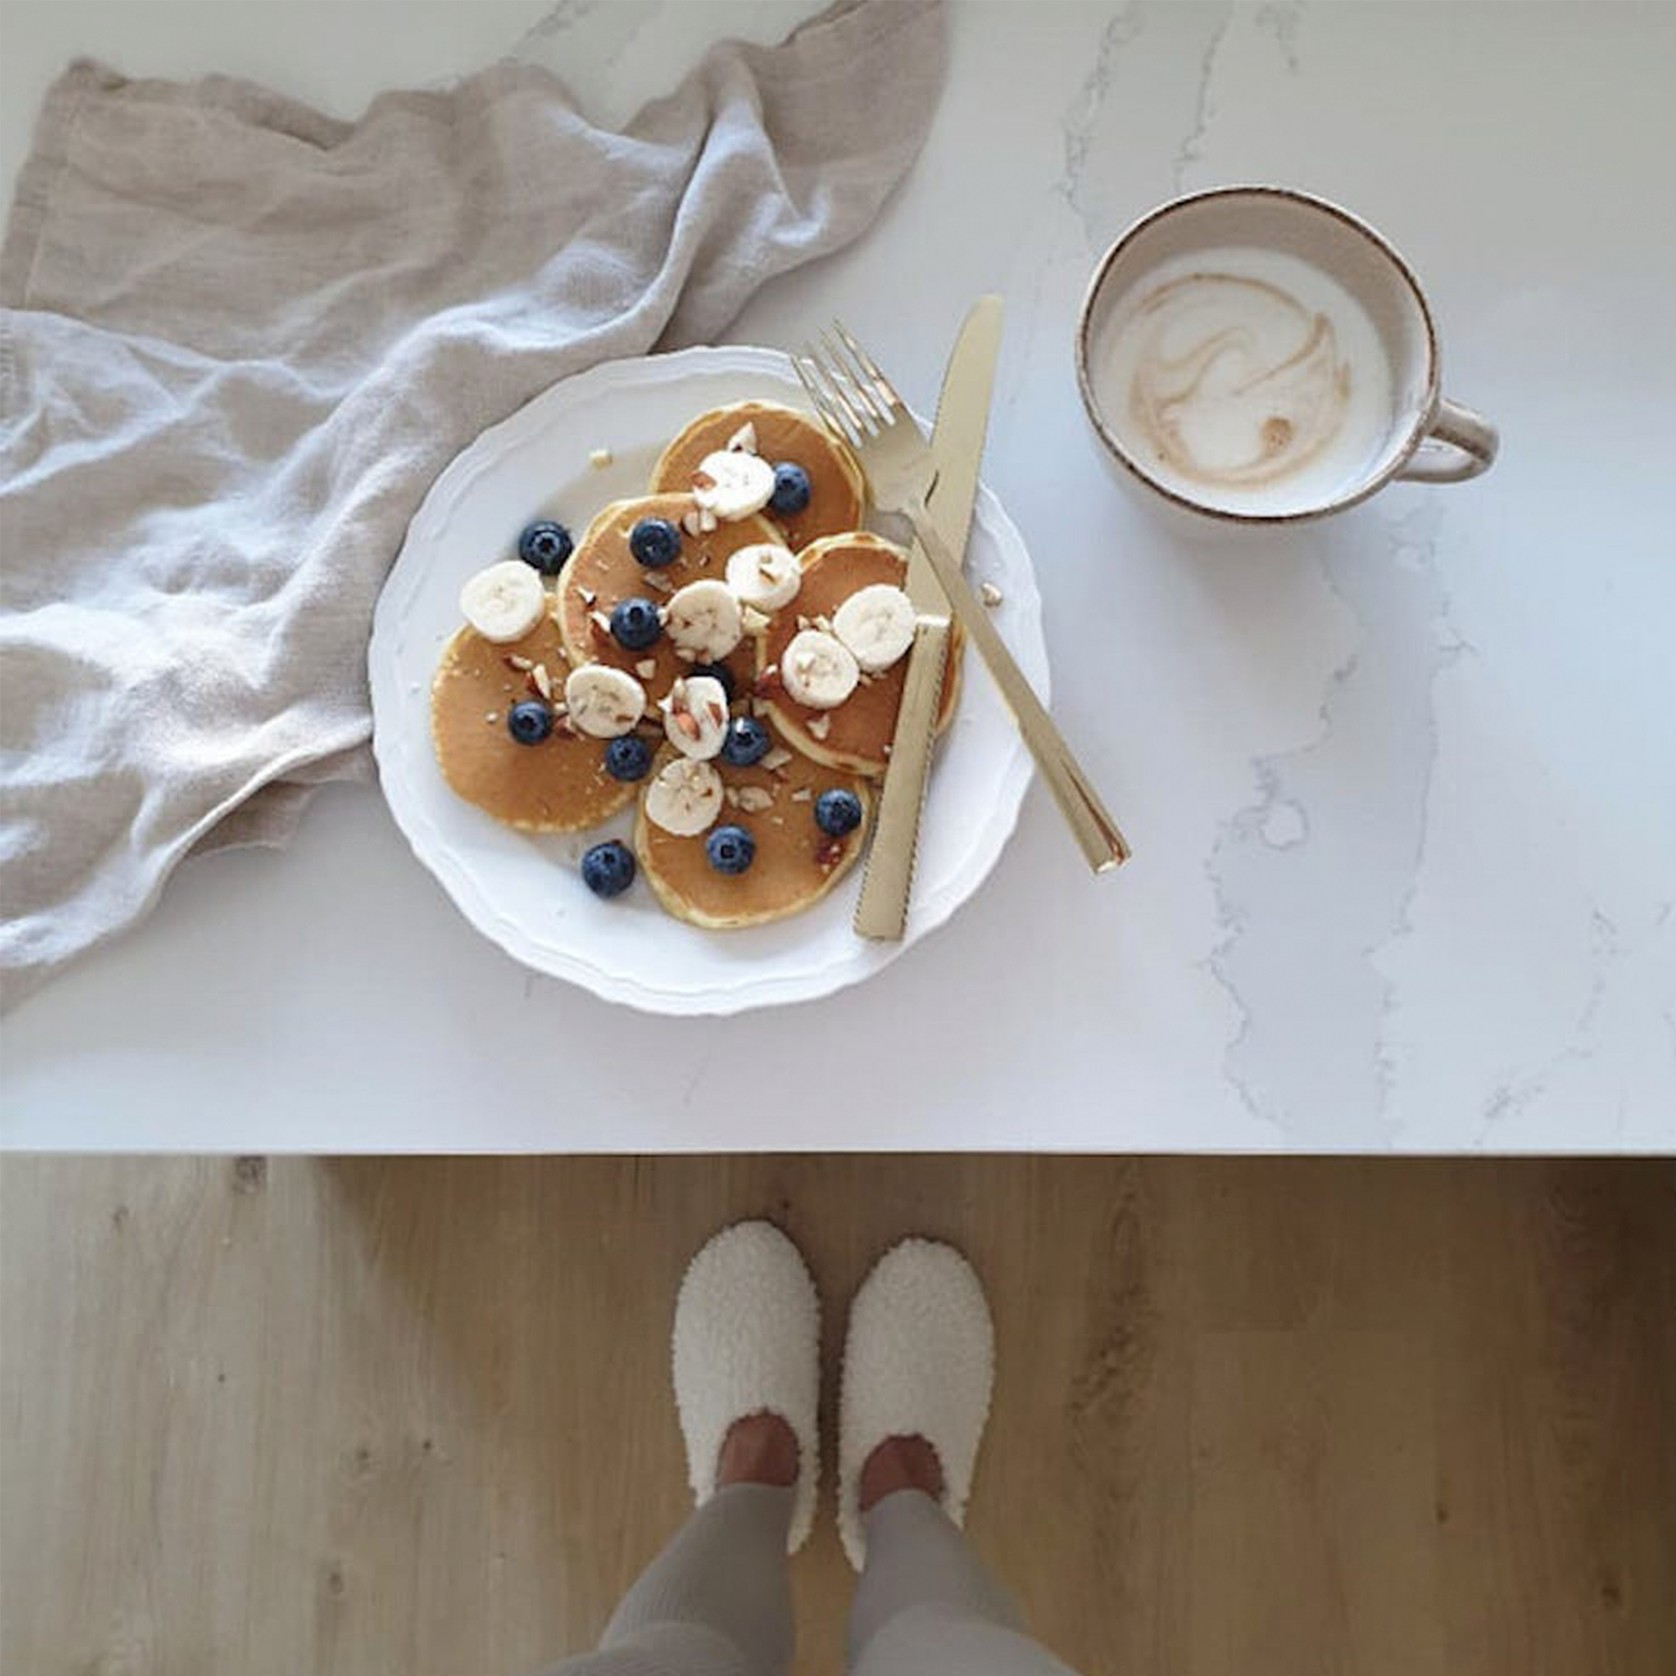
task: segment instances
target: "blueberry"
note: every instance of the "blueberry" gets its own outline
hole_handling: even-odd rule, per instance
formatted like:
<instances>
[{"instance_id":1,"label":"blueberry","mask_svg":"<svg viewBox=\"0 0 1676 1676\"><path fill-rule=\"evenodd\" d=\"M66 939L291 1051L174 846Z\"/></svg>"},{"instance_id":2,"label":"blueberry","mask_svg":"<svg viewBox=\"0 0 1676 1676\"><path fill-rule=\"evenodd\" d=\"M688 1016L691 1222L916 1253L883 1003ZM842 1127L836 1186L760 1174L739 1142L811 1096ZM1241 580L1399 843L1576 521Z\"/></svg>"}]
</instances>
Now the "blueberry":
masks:
<instances>
[{"instance_id":1,"label":"blueberry","mask_svg":"<svg viewBox=\"0 0 1676 1676\"><path fill-rule=\"evenodd\" d=\"M525 700L512 705L507 715L507 726L513 741L525 745L536 745L546 740L552 732L554 721L552 712L547 704L539 700Z\"/></svg>"},{"instance_id":2,"label":"blueberry","mask_svg":"<svg viewBox=\"0 0 1676 1676\"><path fill-rule=\"evenodd\" d=\"M632 527L629 540L632 555L638 563L649 568L661 568L673 562L681 553L681 533L675 524L661 518L643 518Z\"/></svg>"},{"instance_id":3,"label":"blueberry","mask_svg":"<svg viewBox=\"0 0 1676 1676\"><path fill-rule=\"evenodd\" d=\"M609 776L621 782L638 782L648 773L652 760L652 750L644 739L634 734L627 734L611 739L604 750L604 764Z\"/></svg>"},{"instance_id":4,"label":"blueberry","mask_svg":"<svg viewBox=\"0 0 1676 1676\"><path fill-rule=\"evenodd\" d=\"M727 700L731 703L736 695L736 683L732 672L724 663L694 663L688 673L692 677L702 676L714 679L722 686Z\"/></svg>"},{"instance_id":5,"label":"blueberry","mask_svg":"<svg viewBox=\"0 0 1676 1676\"><path fill-rule=\"evenodd\" d=\"M740 767L750 766L760 761L769 750L771 741L767 731L760 722L749 716L738 716L729 721L721 748L721 755L730 764Z\"/></svg>"},{"instance_id":6,"label":"blueberry","mask_svg":"<svg viewBox=\"0 0 1676 1676\"><path fill-rule=\"evenodd\" d=\"M657 607L649 600L642 598L630 598L618 602L611 612L610 625L612 635L623 648L630 651L646 650L659 639L662 631Z\"/></svg>"},{"instance_id":7,"label":"blueberry","mask_svg":"<svg viewBox=\"0 0 1676 1676\"><path fill-rule=\"evenodd\" d=\"M861 822L863 814L861 802L853 792L843 789L830 789L820 794L814 805L814 815L817 824L822 831L833 837L843 837L857 828Z\"/></svg>"},{"instance_id":8,"label":"blueberry","mask_svg":"<svg viewBox=\"0 0 1676 1676\"><path fill-rule=\"evenodd\" d=\"M738 875L746 871L753 863L756 845L752 835L742 827L730 824L713 828L706 840L706 852L710 865L717 871L726 875Z\"/></svg>"},{"instance_id":9,"label":"blueberry","mask_svg":"<svg viewBox=\"0 0 1676 1676\"><path fill-rule=\"evenodd\" d=\"M541 520L528 525L519 536L518 553L520 558L544 575L557 575L573 550L572 536L564 526L552 520Z\"/></svg>"},{"instance_id":10,"label":"blueberry","mask_svg":"<svg viewBox=\"0 0 1676 1676\"><path fill-rule=\"evenodd\" d=\"M774 487L767 509L774 513L788 515L802 512L810 504L811 488L807 474L802 467L792 462L778 462L774 468Z\"/></svg>"},{"instance_id":11,"label":"blueberry","mask_svg":"<svg viewBox=\"0 0 1676 1676\"><path fill-rule=\"evenodd\" d=\"M582 859L582 877L589 889L601 898L613 898L628 889L636 874L635 856L624 843L618 840L610 840L595 845L587 850Z\"/></svg>"}]
</instances>

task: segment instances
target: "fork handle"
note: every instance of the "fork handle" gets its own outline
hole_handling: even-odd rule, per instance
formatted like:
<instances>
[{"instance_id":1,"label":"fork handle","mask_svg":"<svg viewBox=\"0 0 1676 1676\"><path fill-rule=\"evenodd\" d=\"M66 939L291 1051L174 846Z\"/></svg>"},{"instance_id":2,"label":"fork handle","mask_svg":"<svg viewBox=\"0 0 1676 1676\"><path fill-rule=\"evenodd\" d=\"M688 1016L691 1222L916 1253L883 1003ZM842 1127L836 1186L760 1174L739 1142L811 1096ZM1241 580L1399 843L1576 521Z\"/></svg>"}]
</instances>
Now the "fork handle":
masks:
<instances>
[{"instance_id":1,"label":"fork handle","mask_svg":"<svg viewBox=\"0 0 1676 1676\"><path fill-rule=\"evenodd\" d=\"M960 566L939 534L923 502L910 502L904 510L958 619L984 659L1046 783L1092 869L1097 873L1111 869L1130 857L1129 846L1049 714L1018 667L983 606L966 583Z\"/></svg>"},{"instance_id":2,"label":"fork handle","mask_svg":"<svg viewBox=\"0 0 1676 1676\"><path fill-rule=\"evenodd\" d=\"M917 855L918 831L934 743L936 717L944 687L950 631L946 618L920 618L917 622L863 883L853 923L858 935L897 942L904 936L908 902Z\"/></svg>"}]
</instances>

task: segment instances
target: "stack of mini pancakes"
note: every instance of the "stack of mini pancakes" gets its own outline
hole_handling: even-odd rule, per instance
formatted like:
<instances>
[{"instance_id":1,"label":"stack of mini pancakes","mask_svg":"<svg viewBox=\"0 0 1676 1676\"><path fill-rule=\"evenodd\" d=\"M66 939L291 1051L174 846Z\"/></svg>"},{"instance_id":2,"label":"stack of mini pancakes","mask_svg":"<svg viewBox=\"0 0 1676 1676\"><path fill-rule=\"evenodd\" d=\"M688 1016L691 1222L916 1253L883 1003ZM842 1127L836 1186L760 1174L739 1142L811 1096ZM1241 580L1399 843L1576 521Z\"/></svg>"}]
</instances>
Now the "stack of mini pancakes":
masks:
<instances>
[{"instance_id":1,"label":"stack of mini pancakes","mask_svg":"<svg viewBox=\"0 0 1676 1676\"><path fill-rule=\"evenodd\" d=\"M507 560L474 577L461 592L465 622L443 651L430 698L433 740L442 775L455 793L505 824L534 833L586 832L637 802L633 852L659 902L675 917L714 930L761 924L797 913L822 898L859 858L872 816L871 786L886 770L914 619L903 588L907 555L863 527L866 481L852 454L816 422L794 408L754 400L704 412L667 445L643 496L609 503L592 519L549 587L536 569ZM960 657L951 655L938 725L946 727L958 696ZM835 806L861 818L848 832L828 817ZM743 828L747 844L712 842L723 828Z\"/></svg>"}]
</instances>

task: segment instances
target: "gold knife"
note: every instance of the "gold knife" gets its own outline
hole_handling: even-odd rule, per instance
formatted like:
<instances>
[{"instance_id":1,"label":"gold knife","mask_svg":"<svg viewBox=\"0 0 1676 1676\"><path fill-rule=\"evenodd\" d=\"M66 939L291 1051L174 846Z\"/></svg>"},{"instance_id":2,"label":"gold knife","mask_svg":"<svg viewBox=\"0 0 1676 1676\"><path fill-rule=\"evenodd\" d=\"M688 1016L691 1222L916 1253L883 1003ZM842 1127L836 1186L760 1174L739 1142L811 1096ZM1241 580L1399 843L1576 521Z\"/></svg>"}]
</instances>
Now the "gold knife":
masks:
<instances>
[{"instance_id":1,"label":"gold knife","mask_svg":"<svg viewBox=\"0 0 1676 1676\"><path fill-rule=\"evenodd\" d=\"M904 586L916 610L916 628L854 925L860 935L881 940L902 939L917 850L918 834L951 635L949 603L918 541L912 547ZM1002 298L988 294L974 303L958 335L946 369L930 444L938 474L928 502L931 518L952 555L964 559L987 426L994 369L1000 341Z\"/></svg>"}]
</instances>

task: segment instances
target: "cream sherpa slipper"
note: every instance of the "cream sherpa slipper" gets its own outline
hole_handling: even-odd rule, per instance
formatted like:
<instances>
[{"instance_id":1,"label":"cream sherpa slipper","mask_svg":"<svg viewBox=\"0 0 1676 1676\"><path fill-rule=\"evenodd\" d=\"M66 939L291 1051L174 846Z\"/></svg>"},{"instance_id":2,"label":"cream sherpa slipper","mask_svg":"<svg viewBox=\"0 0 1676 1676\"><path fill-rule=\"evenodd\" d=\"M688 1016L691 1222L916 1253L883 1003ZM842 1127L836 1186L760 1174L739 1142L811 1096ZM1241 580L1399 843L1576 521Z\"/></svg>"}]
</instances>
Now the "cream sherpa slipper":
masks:
<instances>
[{"instance_id":1,"label":"cream sherpa slipper","mask_svg":"<svg viewBox=\"0 0 1676 1676\"><path fill-rule=\"evenodd\" d=\"M719 1453L729 1428L739 1419L766 1411L781 1417L795 1433L799 1450L799 1470L787 1552L796 1552L809 1537L816 1505L818 1480L819 1300L800 1250L776 1226L764 1221L749 1221L730 1226L710 1239L691 1261L680 1290L673 1329L673 1384L689 1462L689 1479L697 1503L703 1505L715 1492Z\"/></svg>"},{"instance_id":2,"label":"cream sherpa slipper","mask_svg":"<svg viewBox=\"0 0 1676 1676\"><path fill-rule=\"evenodd\" d=\"M846 1552L857 1571L865 1565L866 1541L859 1509L859 1481L864 1464L875 1447L890 1436L922 1436L937 1450L944 1478L942 1505L956 1526L963 1524L978 1448L988 1414L994 1371L994 1328L981 1282L964 1257L949 1245L916 1238L899 1243L879 1260L852 1301L842 1380L839 1465L839 1530Z\"/></svg>"}]
</instances>

